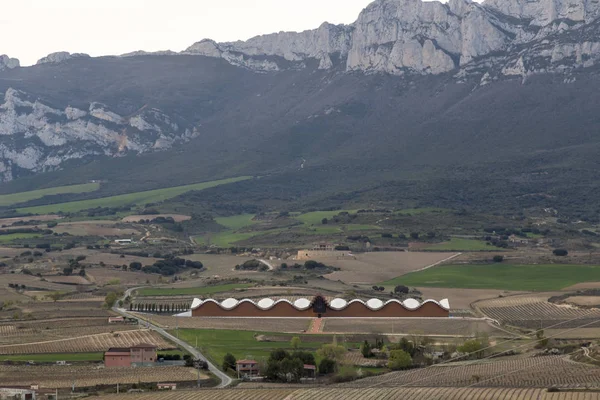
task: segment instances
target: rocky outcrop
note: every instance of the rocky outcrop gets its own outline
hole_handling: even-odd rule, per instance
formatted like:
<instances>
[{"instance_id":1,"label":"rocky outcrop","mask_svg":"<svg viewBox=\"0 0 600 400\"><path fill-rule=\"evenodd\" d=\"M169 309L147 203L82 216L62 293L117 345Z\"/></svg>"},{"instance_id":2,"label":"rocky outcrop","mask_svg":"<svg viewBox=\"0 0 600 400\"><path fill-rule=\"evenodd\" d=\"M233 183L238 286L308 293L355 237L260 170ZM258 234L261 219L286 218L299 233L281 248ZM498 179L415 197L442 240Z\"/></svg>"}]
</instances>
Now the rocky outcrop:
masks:
<instances>
[{"instance_id":1,"label":"rocky outcrop","mask_svg":"<svg viewBox=\"0 0 600 400\"><path fill-rule=\"evenodd\" d=\"M20 62L18 59L12 58L6 55L0 55L0 71L17 68L20 66Z\"/></svg>"},{"instance_id":2,"label":"rocky outcrop","mask_svg":"<svg viewBox=\"0 0 600 400\"><path fill-rule=\"evenodd\" d=\"M81 53L76 53L72 54L68 52L56 52L50 54L42 59L38 60L37 65L46 64L57 64L74 58L91 57L87 54Z\"/></svg>"},{"instance_id":3,"label":"rocky outcrop","mask_svg":"<svg viewBox=\"0 0 600 400\"><path fill-rule=\"evenodd\" d=\"M184 53L223 58L232 64L258 71L272 71L291 67L303 67L311 59L316 59L320 69L330 69L339 64L332 61L335 57L343 59L347 71L383 72L400 75L406 72L425 74L437 74L451 71L488 55L510 50L515 46L541 39L556 33L579 28L585 23L589 23L599 16L600 4L599 0L487 0L482 4L468 0L451 0L445 4L436 1L426 2L419 0L376 0L361 12L356 22L351 25L334 25L326 23L317 29L301 32L283 32L260 36L244 41L217 43L211 40L203 40L189 47Z\"/></svg>"},{"instance_id":4,"label":"rocky outcrop","mask_svg":"<svg viewBox=\"0 0 600 400\"><path fill-rule=\"evenodd\" d=\"M181 126L158 109L143 109L132 115L124 117L110 110L108 106L100 103L92 103L87 110L69 106L63 109L53 108L20 91L8 89L4 97L4 102L0 106L0 181L7 181L13 179L16 167L32 172L40 172L58 169L65 161L102 155L107 156L117 156L131 152L138 154L167 149L178 143L186 142L199 134L194 128Z\"/></svg>"}]
</instances>

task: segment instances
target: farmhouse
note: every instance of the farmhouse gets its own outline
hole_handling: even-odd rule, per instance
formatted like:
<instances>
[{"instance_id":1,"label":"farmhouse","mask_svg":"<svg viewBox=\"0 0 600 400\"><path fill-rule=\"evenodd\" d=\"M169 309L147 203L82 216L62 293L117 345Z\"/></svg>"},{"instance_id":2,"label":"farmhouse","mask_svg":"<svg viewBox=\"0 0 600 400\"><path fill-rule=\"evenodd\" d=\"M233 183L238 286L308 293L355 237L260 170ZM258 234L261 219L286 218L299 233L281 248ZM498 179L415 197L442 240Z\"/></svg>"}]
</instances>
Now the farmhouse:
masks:
<instances>
[{"instance_id":1,"label":"farmhouse","mask_svg":"<svg viewBox=\"0 0 600 400\"><path fill-rule=\"evenodd\" d=\"M149 344L141 344L128 348L110 348L104 355L105 367L125 367L151 365L157 361L157 347Z\"/></svg>"},{"instance_id":2,"label":"farmhouse","mask_svg":"<svg viewBox=\"0 0 600 400\"><path fill-rule=\"evenodd\" d=\"M220 303L212 299L203 300L195 299L191 305L191 317L249 317L310 318L369 318L428 317L449 317L450 304L447 298L439 302L432 300L427 300L423 302L413 299L401 301L395 299L384 302L378 299L372 299L365 302L359 299L349 301L339 298L328 301L322 296L316 296L311 300L302 297L292 302L286 299L276 300L266 298L256 302L250 299L238 300L231 298Z\"/></svg>"},{"instance_id":3,"label":"farmhouse","mask_svg":"<svg viewBox=\"0 0 600 400\"><path fill-rule=\"evenodd\" d=\"M33 387L0 387L0 400L16 399L29 400L36 400L36 392Z\"/></svg>"},{"instance_id":4,"label":"farmhouse","mask_svg":"<svg viewBox=\"0 0 600 400\"><path fill-rule=\"evenodd\" d=\"M236 369L239 378L244 376L248 377L259 376L260 372L258 362L254 360L238 360L236 363Z\"/></svg>"}]
</instances>

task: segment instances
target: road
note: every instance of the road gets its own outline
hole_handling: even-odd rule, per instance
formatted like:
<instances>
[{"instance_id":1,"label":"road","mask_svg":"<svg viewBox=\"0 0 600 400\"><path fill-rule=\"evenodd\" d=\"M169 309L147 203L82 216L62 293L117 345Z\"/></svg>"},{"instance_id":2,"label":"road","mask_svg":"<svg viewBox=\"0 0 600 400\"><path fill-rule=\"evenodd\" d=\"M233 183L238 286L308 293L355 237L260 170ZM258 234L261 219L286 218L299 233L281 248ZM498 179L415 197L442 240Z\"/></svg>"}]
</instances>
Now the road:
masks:
<instances>
[{"instance_id":1,"label":"road","mask_svg":"<svg viewBox=\"0 0 600 400\"><path fill-rule=\"evenodd\" d=\"M263 264L267 266L271 272L272 271L275 269L273 265L268 261L263 259L259 259L258 261Z\"/></svg>"},{"instance_id":2,"label":"road","mask_svg":"<svg viewBox=\"0 0 600 400\"><path fill-rule=\"evenodd\" d=\"M226 374L213 364L200 352L194 347L170 334L163 329L157 326L128 313L126 309L120 308L116 305L111 309L115 312L127 318L134 318L142 325L148 326L152 330L156 332L165 338L181 347L191 354L195 358L206 360L209 367L209 371L213 373L221 382L216 388L224 388L232 384L233 380ZM131 295L132 292L140 288L130 288L125 292L121 300L122 300Z\"/></svg>"}]
</instances>

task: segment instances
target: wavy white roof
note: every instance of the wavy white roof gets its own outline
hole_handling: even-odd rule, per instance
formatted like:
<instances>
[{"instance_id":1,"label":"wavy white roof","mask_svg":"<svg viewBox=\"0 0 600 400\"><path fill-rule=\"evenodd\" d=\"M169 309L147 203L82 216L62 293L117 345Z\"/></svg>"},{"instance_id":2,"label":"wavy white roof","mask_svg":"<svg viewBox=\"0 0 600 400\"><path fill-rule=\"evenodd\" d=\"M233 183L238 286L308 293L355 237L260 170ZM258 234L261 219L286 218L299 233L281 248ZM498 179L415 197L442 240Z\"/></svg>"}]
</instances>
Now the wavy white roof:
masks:
<instances>
[{"instance_id":1,"label":"wavy white roof","mask_svg":"<svg viewBox=\"0 0 600 400\"><path fill-rule=\"evenodd\" d=\"M366 302L356 299L349 301L339 298L334 298L328 305L335 310L341 310L354 303L360 303L374 311L379 310L391 303L397 303L409 310L413 311L421 307L427 303L433 303L446 310L450 310L450 304L448 299L444 299L439 302L434 300L426 300L422 302L411 298L407 299L402 302L398 300L394 299L384 302L379 299L371 299ZM257 302L249 299L238 300L231 298L225 300L220 303L212 299L202 300L195 298L190 309L194 310L206 303L214 303L227 310L232 310L242 303L250 303L263 310L268 310L280 303L286 303L294 307L299 310L305 310L312 306L312 300L305 298L298 299L293 303L286 299L281 299L276 301L270 298L264 298Z\"/></svg>"}]
</instances>

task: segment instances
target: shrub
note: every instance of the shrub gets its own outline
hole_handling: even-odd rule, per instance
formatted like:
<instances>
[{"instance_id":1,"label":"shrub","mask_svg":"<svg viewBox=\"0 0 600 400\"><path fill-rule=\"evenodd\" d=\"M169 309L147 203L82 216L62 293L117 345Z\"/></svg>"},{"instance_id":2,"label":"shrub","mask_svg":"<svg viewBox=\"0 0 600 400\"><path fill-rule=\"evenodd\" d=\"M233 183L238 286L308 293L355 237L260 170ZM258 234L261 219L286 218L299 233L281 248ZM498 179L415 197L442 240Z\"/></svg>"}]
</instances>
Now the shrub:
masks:
<instances>
[{"instance_id":1,"label":"shrub","mask_svg":"<svg viewBox=\"0 0 600 400\"><path fill-rule=\"evenodd\" d=\"M554 255L556 256L563 257L568 255L569 254L567 250L565 249L555 249L553 252Z\"/></svg>"},{"instance_id":2,"label":"shrub","mask_svg":"<svg viewBox=\"0 0 600 400\"><path fill-rule=\"evenodd\" d=\"M325 375L330 374L335 372L337 368L337 364L336 361L327 358L323 358L325 359L322 359L320 363L319 362L318 370L320 374Z\"/></svg>"},{"instance_id":3,"label":"shrub","mask_svg":"<svg viewBox=\"0 0 600 400\"><path fill-rule=\"evenodd\" d=\"M228 371L229 369L234 370L236 369L236 364L237 360L236 359L231 353L227 353L224 357L222 367L223 371Z\"/></svg>"},{"instance_id":4,"label":"shrub","mask_svg":"<svg viewBox=\"0 0 600 400\"><path fill-rule=\"evenodd\" d=\"M412 364L412 359L410 355L406 352L402 350L393 350L390 352L390 356L388 364L388 368L392 370L399 370L409 368Z\"/></svg>"},{"instance_id":5,"label":"shrub","mask_svg":"<svg viewBox=\"0 0 600 400\"><path fill-rule=\"evenodd\" d=\"M493 257L493 261L499 263L504 261L504 256L500 255L496 255Z\"/></svg>"},{"instance_id":6,"label":"shrub","mask_svg":"<svg viewBox=\"0 0 600 400\"><path fill-rule=\"evenodd\" d=\"M395 287L394 292L397 293L407 294L409 293L409 289L407 286L401 285L399 285Z\"/></svg>"}]
</instances>

